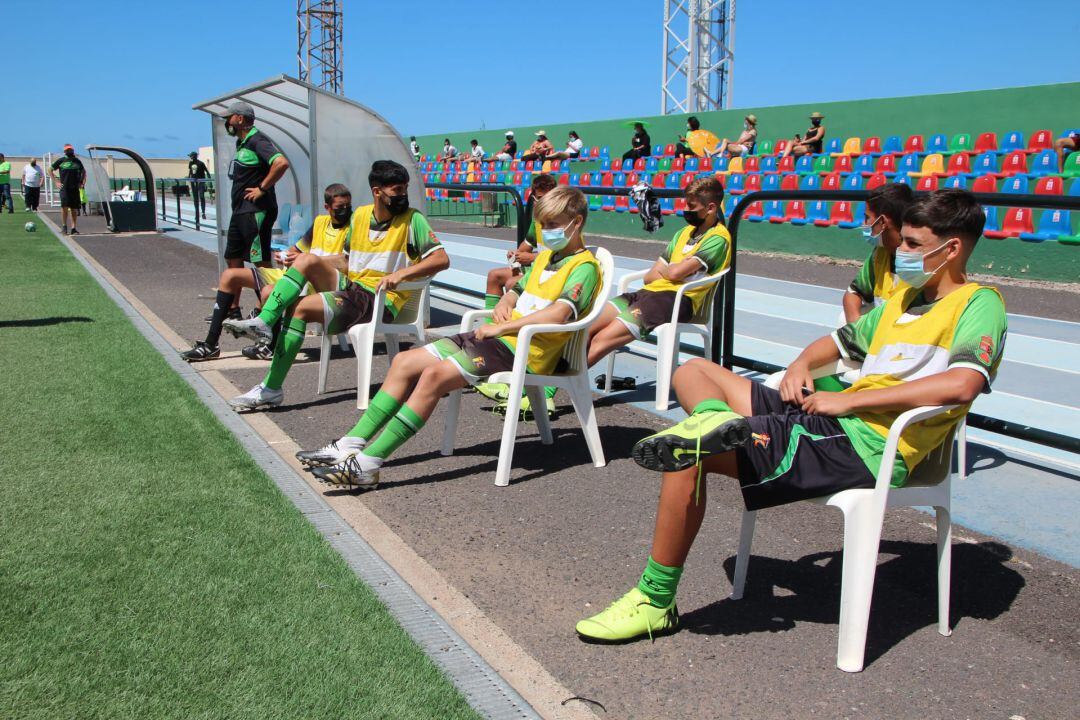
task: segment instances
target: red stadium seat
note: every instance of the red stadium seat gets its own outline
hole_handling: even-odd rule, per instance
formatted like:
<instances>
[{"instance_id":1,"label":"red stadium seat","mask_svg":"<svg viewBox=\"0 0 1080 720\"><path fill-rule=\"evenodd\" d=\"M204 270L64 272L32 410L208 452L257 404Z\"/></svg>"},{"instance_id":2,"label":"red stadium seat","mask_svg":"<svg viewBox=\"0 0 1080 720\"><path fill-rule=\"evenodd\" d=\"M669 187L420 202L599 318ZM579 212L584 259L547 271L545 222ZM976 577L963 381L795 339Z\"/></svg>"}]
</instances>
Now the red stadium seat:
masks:
<instances>
[{"instance_id":1,"label":"red stadium seat","mask_svg":"<svg viewBox=\"0 0 1080 720\"><path fill-rule=\"evenodd\" d=\"M1033 214L1031 208L1009 208L1002 222L1000 230L985 230L984 235L989 238L998 239L1010 237L1018 237L1022 233L1033 233Z\"/></svg>"},{"instance_id":2,"label":"red stadium seat","mask_svg":"<svg viewBox=\"0 0 1080 720\"><path fill-rule=\"evenodd\" d=\"M699 163L699 171L704 172L708 172L713 170L713 157L707 157L701 159Z\"/></svg>"},{"instance_id":3,"label":"red stadium seat","mask_svg":"<svg viewBox=\"0 0 1080 720\"><path fill-rule=\"evenodd\" d=\"M644 171L646 168L647 159L642 157L635 160L633 167L635 171L640 172Z\"/></svg>"},{"instance_id":4,"label":"red stadium seat","mask_svg":"<svg viewBox=\"0 0 1080 720\"><path fill-rule=\"evenodd\" d=\"M886 184L887 180L885 174L878 172L870 176L865 185L865 190L871 190L882 185Z\"/></svg>"},{"instance_id":5,"label":"red stadium seat","mask_svg":"<svg viewBox=\"0 0 1080 720\"><path fill-rule=\"evenodd\" d=\"M676 152L676 148L674 144L667 144L664 149L664 156L669 157L673 157Z\"/></svg>"},{"instance_id":6,"label":"red stadium seat","mask_svg":"<svg viewBox=\"0 0 1080 720\"><path fill-rule=\"evenodd\" d=\"M836 158L832 171L849 174L853 171L852 155L841 155Z\"/></svg>"},{"instance_id":7,"label":"red stadium seat","mask_svg":"<svg viewBox=\"0 0 1080 720\"><path fill-rule=\"evenodd\" d=\"M880 174L895 174L897 171L896 166L897 164L895 156L890 154L882 154L876 161L874 173L863 173L863 177L871 177Z\"/></svg>"},{"instance_id":8,"label":"red stadium seat","mask_svg":"<svg viewBox=\"0 0 1080 720\"><path fill-rule=\"evenodd\" d=\"M1026 152L1031 153L1036 153L1048 149L1052 149L1054 140L1051 130L1039 130L1032 134L1027 146Z\"/></svg>"},{"instance_id":9,"label":"red stadium seat","mask_svg":"<svg viewBox=\"0 0 1080 720\"><path fill-rule=\"evenodd\" d=\"M595 146L590 149L589 156L592 159L598 159L600 155L600 150L599 146Z\"/></svg>"},{"instance_id":10,"label":"red stadium seat","mask_svg":"<svg viewBox=\"0 0 1080 720\"><path fill-rule=\"evenodd\" d=\"M615 198L615 208L616 212L625 212L629 210L630 205L629 201L629 197L624 195L620 195Z\"/></svg>"},{"instance_id":11,"label":"red stadium seat","mask_svg":"<svg viewBox=\"0 0 1080 720\"><path fill-rule=\"evenodd\" d=\"M862 150L863 154L880 154L882 151L881 137L876 136L867 138Z\"/></svg>"},{"instance_id":12,"label":"red stadium seat","mask_svg":"<svg viewBox=\"0 0 1080 720\"><path fill-rule=\"evenodd\" d=\"M745 186L738 194L744 192L748 194L753 192L757 192L761 190L762 180L762 175L756 173L751 175L745 176Z\"/></svg>"},{"instance_id":13,"label":"red stadium seat","mask_svg":"<svg viewBox=\"0 0 1080 720\"><path fill-rule=\"evenodd\" d=\"M971 188L971 192L978 193L993 193L997 192L997 178L992 174L984 174L975 180Z\"/></svg>"},{"instance_id":14,"label":"red stadium seat","mask_svg":"<svg viewBox=\"0 0 1080 720\"><path fill-rule=\"evenodd\" d=\"M770 217L769 222L774 224L791 223L795 220L801 220L805 221L806 217L805 210L805 202L796 200L787 202L785 212L782 217Z\"/></svg>"},{"instance_id":15,"label":"red stadium seat","mask_svg":"<svg viewBox=\"0 0 1080 720\"><path fill-rule=\"evenodd\" d=\"M778 140L774 145L773 154L777 155L781 155L786 150L790 143L790 141L786 139L782 140Z\"/></svg>"},{"instance_id":16,"label":"red stadium seat","mask_svg":"<svg viewBox=\"0 0 1080 720\"><path fill-rule=\"evenodd\" d=\"M841 223L853 223L854 221L852 214L852 204L848 201L838 201L833 203L828 220L815 220L814 224L821 227L832 226Z\"/></svg>"},{"instance_id":17,"label":"red stadium seat","mask_svg":"<svg viewBox=\"0 0 1080 720\"><path fill-rule=\"evenodd\" d=\"M760 221L763 217L763 204L760 202L755 202L749 205L743 215L743 218L755 222Z\"/></svg>"},{"instance_id":18,"label":"red stadium seat","mask_svg":"<svg viewBox=\"0 0 1080 720\"><path fill-rule=\"evenodd\" d=\"M931 175L920 178L915 189L916 191L931 192L938 189L938 175Z\"/></svg>"},{"instance_id":19,"label":"red stadium seat","mask_svg":"<svg viewBox=\"0 0 1080 720\"><path fill-rule=\"evenodd\" d=\"M1001 171L994 173L998 177L1007 177L1018 174L1027 174L1027 152L1024 150L1017 150L1008 154L1003 161Z\"/></svg>"},{"instance_id":20,"label":"red stadium seat","mask_svg":"<svg viewBox=\"0 0 1080 720\"><path fill-rule=\"evenodd\" d=\"M685 167L685 158L680 156L672 160L670 170L672 172L682 172Z\"/></svg>"},{"instance_id":21,"label":"red stadium seat","mask_svg":"<svg viewBox=\"0 0 1080 720\"><path fill-rule=\"evenodd\" d=\"M906 141L903 150L904 154L917 153L921 153L925 152L925 148L924 137L921 135L911 135Z\"/></svg>"},{"instance_id":22,"label":"red stadium seat","mask_svg":"<svg viewBox=\"0 0 1080 720\"><path fill-rule=\"evenodd\" d=\"M975 155L985 152L997 151L998 147L998 140L995 132L984 132L977 137L973 151Z\"/></svg>"},{"instance_id":23,"label":"red stadium seat","mask_svg":"<svg viewBox=\"0 0 1080 720\"><path fill-rule=\"evenodd\" d=\"M680 214L685 211L687 207L685 198L675 198L674 208L676 213Z\"/></svg>"},{"instance_id":24,"label":"red stadium seat","mask_svg":"<svg viewBox=\"0 0 1080 720\"><path fill-rule=\"evenodd\" d=\"M964 152L959 152L952 155L949 159L944 173L938 175L938 177L944 177L971 174L970 155Z\"/></svg>"},{"instance_id":25,"label":"red stadium seat","mask_svg":"<svg viewBox=\"0 0 1080 720\"><path fill-rule=\"evenodd\" d=\"M614 178L613 173L603 173L601 185L604 187L612 187L614 184Z\"/></svg>"},{"instance_id":26,"label":"red stadium seat","mask_svg":"<svg viewBox=\"0 0 1080 720\"><path fill-rule=\"evenodd\" d=\"M696 176L696 173L690 172L685 172L680 179L680 188L684 189L693 181Z\"/></svg>"},{"instance_id":27,"label":"red stadium seat","mask_svg":"<svg viewBox=\"0 0 1080 720\"><path fill-rule=\"evenodd\" d=\"M786 174L794 172L796 158L790 155L780 159L777 165L777 174Z\"/></svg>"},{"instance_id":28,"label":"red stadium seat","mask_svg":"<svg viewBox=\"0 0 1080 720\"><path fill-rule=\"evenodd\" d=\"M1034 190L1034 194L1039 195L1052 195L1059 196L1063 194L1063 182L1061 177L1055 176L1046 176L1038 179Z\"/></svg>"},{"instance_id":29,"label":"red stadium seat","mask_svg":"<svg viewBox=\"0 0 1080 720\"><path fill-rule=\"evenodd\" d=\"M570 181L570 175L565 173L559 175L558 180L558 185L569 185Z\"/></svg>"},{"instance_id":30,"label":"red stadium seat","mask_svg":"<svg viewBox=\"0 0 1080 720\"><path fill-rule=\"evenodd\" d=\"M837 190L841 189L842 182L840 173L836 172L832 172L823 176L821 185L821 189L826 190Z\"/></svg>"},{"instance_id":31,"label":"red stadium seat","mask_svg":"<svg viewBox=\"0 0 1080 720\"><path fill-rule=\"evenodd\" d=\"M666 183L666 173L657 173L653 176L651 184L653 188L664 188Z\"/></svg>"},{"instance_id":32,"label":"red stadium seat","mask_svg":"<svg viewBox=\"0 0 1080 720\"><path fill-rule=\"evenodd\" d=\"M743 166L743 173L760 173L760 158L754 155L745 158Z\"/></svg>"},{"instance_id":33,"label":"red stadium seat","mask_svg":"<svg viewBox=\"0 0 1080 720\"><path fill-rule=\"evenodd\" d=\"M793 173L783 176L781 181L780 190L799 190L799 175Z\"/></svg>"},{"instance_id":34,"label":"red stadium seat","mask_svg":"<svg viewBox=\"0 0 1080 720\"><path fill-rule=\"evenodd\" d=\"M580 174L580 186L585 187L591 186L591 177L590 173L584 172Z\"/></svg>"}]
</instances>

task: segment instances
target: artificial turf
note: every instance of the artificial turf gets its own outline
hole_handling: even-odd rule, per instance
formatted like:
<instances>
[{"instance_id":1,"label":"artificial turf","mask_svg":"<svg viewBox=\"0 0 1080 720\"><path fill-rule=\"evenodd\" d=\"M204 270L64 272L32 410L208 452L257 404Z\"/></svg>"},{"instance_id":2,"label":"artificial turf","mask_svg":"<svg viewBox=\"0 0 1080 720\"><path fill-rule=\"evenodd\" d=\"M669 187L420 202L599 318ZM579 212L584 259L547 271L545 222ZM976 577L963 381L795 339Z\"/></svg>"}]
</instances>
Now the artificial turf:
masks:
<instances>
[{"instance_id":1,"label":"artificial turf","mask_svg":"<svg viewBox=\"0 0 1080 720\"><path fill-rule=\"evenodd\" d=\"M3 259L0 312L0 483L0 718L460 718L477 716L448 681L404 633L372 593L306 521L41 222L35 235L22 230L30 214L0 215L0 249Z\"/></svg>"}]
</instances>

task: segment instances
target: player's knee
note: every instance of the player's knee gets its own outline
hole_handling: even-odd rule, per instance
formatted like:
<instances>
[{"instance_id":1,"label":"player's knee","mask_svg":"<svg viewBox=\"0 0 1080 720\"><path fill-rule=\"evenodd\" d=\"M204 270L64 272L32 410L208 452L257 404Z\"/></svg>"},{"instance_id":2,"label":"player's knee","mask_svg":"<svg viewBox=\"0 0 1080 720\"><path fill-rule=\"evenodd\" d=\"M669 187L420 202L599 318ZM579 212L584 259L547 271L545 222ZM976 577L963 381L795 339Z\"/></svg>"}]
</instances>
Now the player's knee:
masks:
<instances>
[{"instance_id":1,"label":"player's knee","mask_svg":"<svg viewBox=\"0 0 1080 720\"><path fill-rule=\"evenodd\" d=\"M292 266L302 273L303 273L319 262L318 256L310 253L301 253L295 260Z\"/></svg>"}]
</instances>

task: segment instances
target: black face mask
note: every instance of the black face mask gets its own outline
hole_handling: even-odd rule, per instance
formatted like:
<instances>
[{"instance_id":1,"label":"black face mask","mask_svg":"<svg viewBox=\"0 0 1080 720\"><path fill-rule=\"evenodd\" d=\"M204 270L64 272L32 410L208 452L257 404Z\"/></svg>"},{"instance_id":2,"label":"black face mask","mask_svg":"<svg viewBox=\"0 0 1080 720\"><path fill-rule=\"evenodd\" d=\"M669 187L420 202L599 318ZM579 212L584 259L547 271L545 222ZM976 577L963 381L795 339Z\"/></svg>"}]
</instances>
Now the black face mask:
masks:
<instances>
[{"instance_id":1,"label":"black face mask","mask_svg":"<svg viewBox=\"0 0 1080 720\"><path fill-rule=\"evenodd\" d=\"M65 151L64 152L65 156L71 158L75 156L75 154L73 150L67 150Z\"/></svg>"},{"instance_id":2,"label":"black face mask","mask_svg":"<svg viewBox=\"0 0 1080 720\"><path fill-rule=\"evenodd\" d=\"M705 217L698 211L693 211L688 209L682 210L682 216L687 223L688 224L694 227L698 227L705 221Z\"/></svg>"},{"instance_id":3,"label":"black face mask","mask_svg":"<svg viewBox=\"0 0 1080 720\"><path fill-rule=\"evenodd\" d=\"M332 223L337 227L341 227L347 223L351 217L353 210L351 206L346 206L342 208L336 208L331 210Z\"/></svg>"},{"instance_id":4,"label":"black face mask","mask_svg":"<svg viewBox=\"0 0 1080 720\"><path fill-rule=\"evenodd\" d=\"M813 119L815 120L811 120L811 124L815 127L820 126L822 120L818 119Z\"/></svg>"},{"instance_id":5,"label":"black face mask","mask_svg":"<svg viewBox=\"0 0 1080 720\"><path fill-rule=\"evenodd\" d=\"M387 198L386 206L390 213L394 216L400 215L410 208L408 195L399 195L397 196L383 196Z\"/></svg>"}]
</instances>

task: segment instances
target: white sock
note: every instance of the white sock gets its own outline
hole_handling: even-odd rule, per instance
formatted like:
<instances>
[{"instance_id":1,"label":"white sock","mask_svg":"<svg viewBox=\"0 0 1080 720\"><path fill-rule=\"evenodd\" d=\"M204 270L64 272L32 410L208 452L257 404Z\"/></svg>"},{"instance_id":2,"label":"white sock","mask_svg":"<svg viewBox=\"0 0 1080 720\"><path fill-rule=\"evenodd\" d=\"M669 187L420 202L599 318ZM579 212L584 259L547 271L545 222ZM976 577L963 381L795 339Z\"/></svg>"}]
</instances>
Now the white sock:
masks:
<instances>
[{"instance_id":1,"label":"white sock","mask_svg":"<svg viewBox=\"0 0 1080 720\"><path fill-rule=\"evenodd\" d=\"M360 466L363 471L371 471L378 470L384 462L384 459L370 456L368 456L362 452L356 454L355 459L359 462Z\"/></svg>"},{"instance_id":2,"label":"white sock","mask_svg":"<svg viewBox=\"0 0 1080 720\"><path fill-rule=\"evenodd\" d=\"M348 436L344 436L337 441L338 448L349 449L355 449L360 450L364 448L368 441L360 437Z\"/></svg>"}]
</instances>

